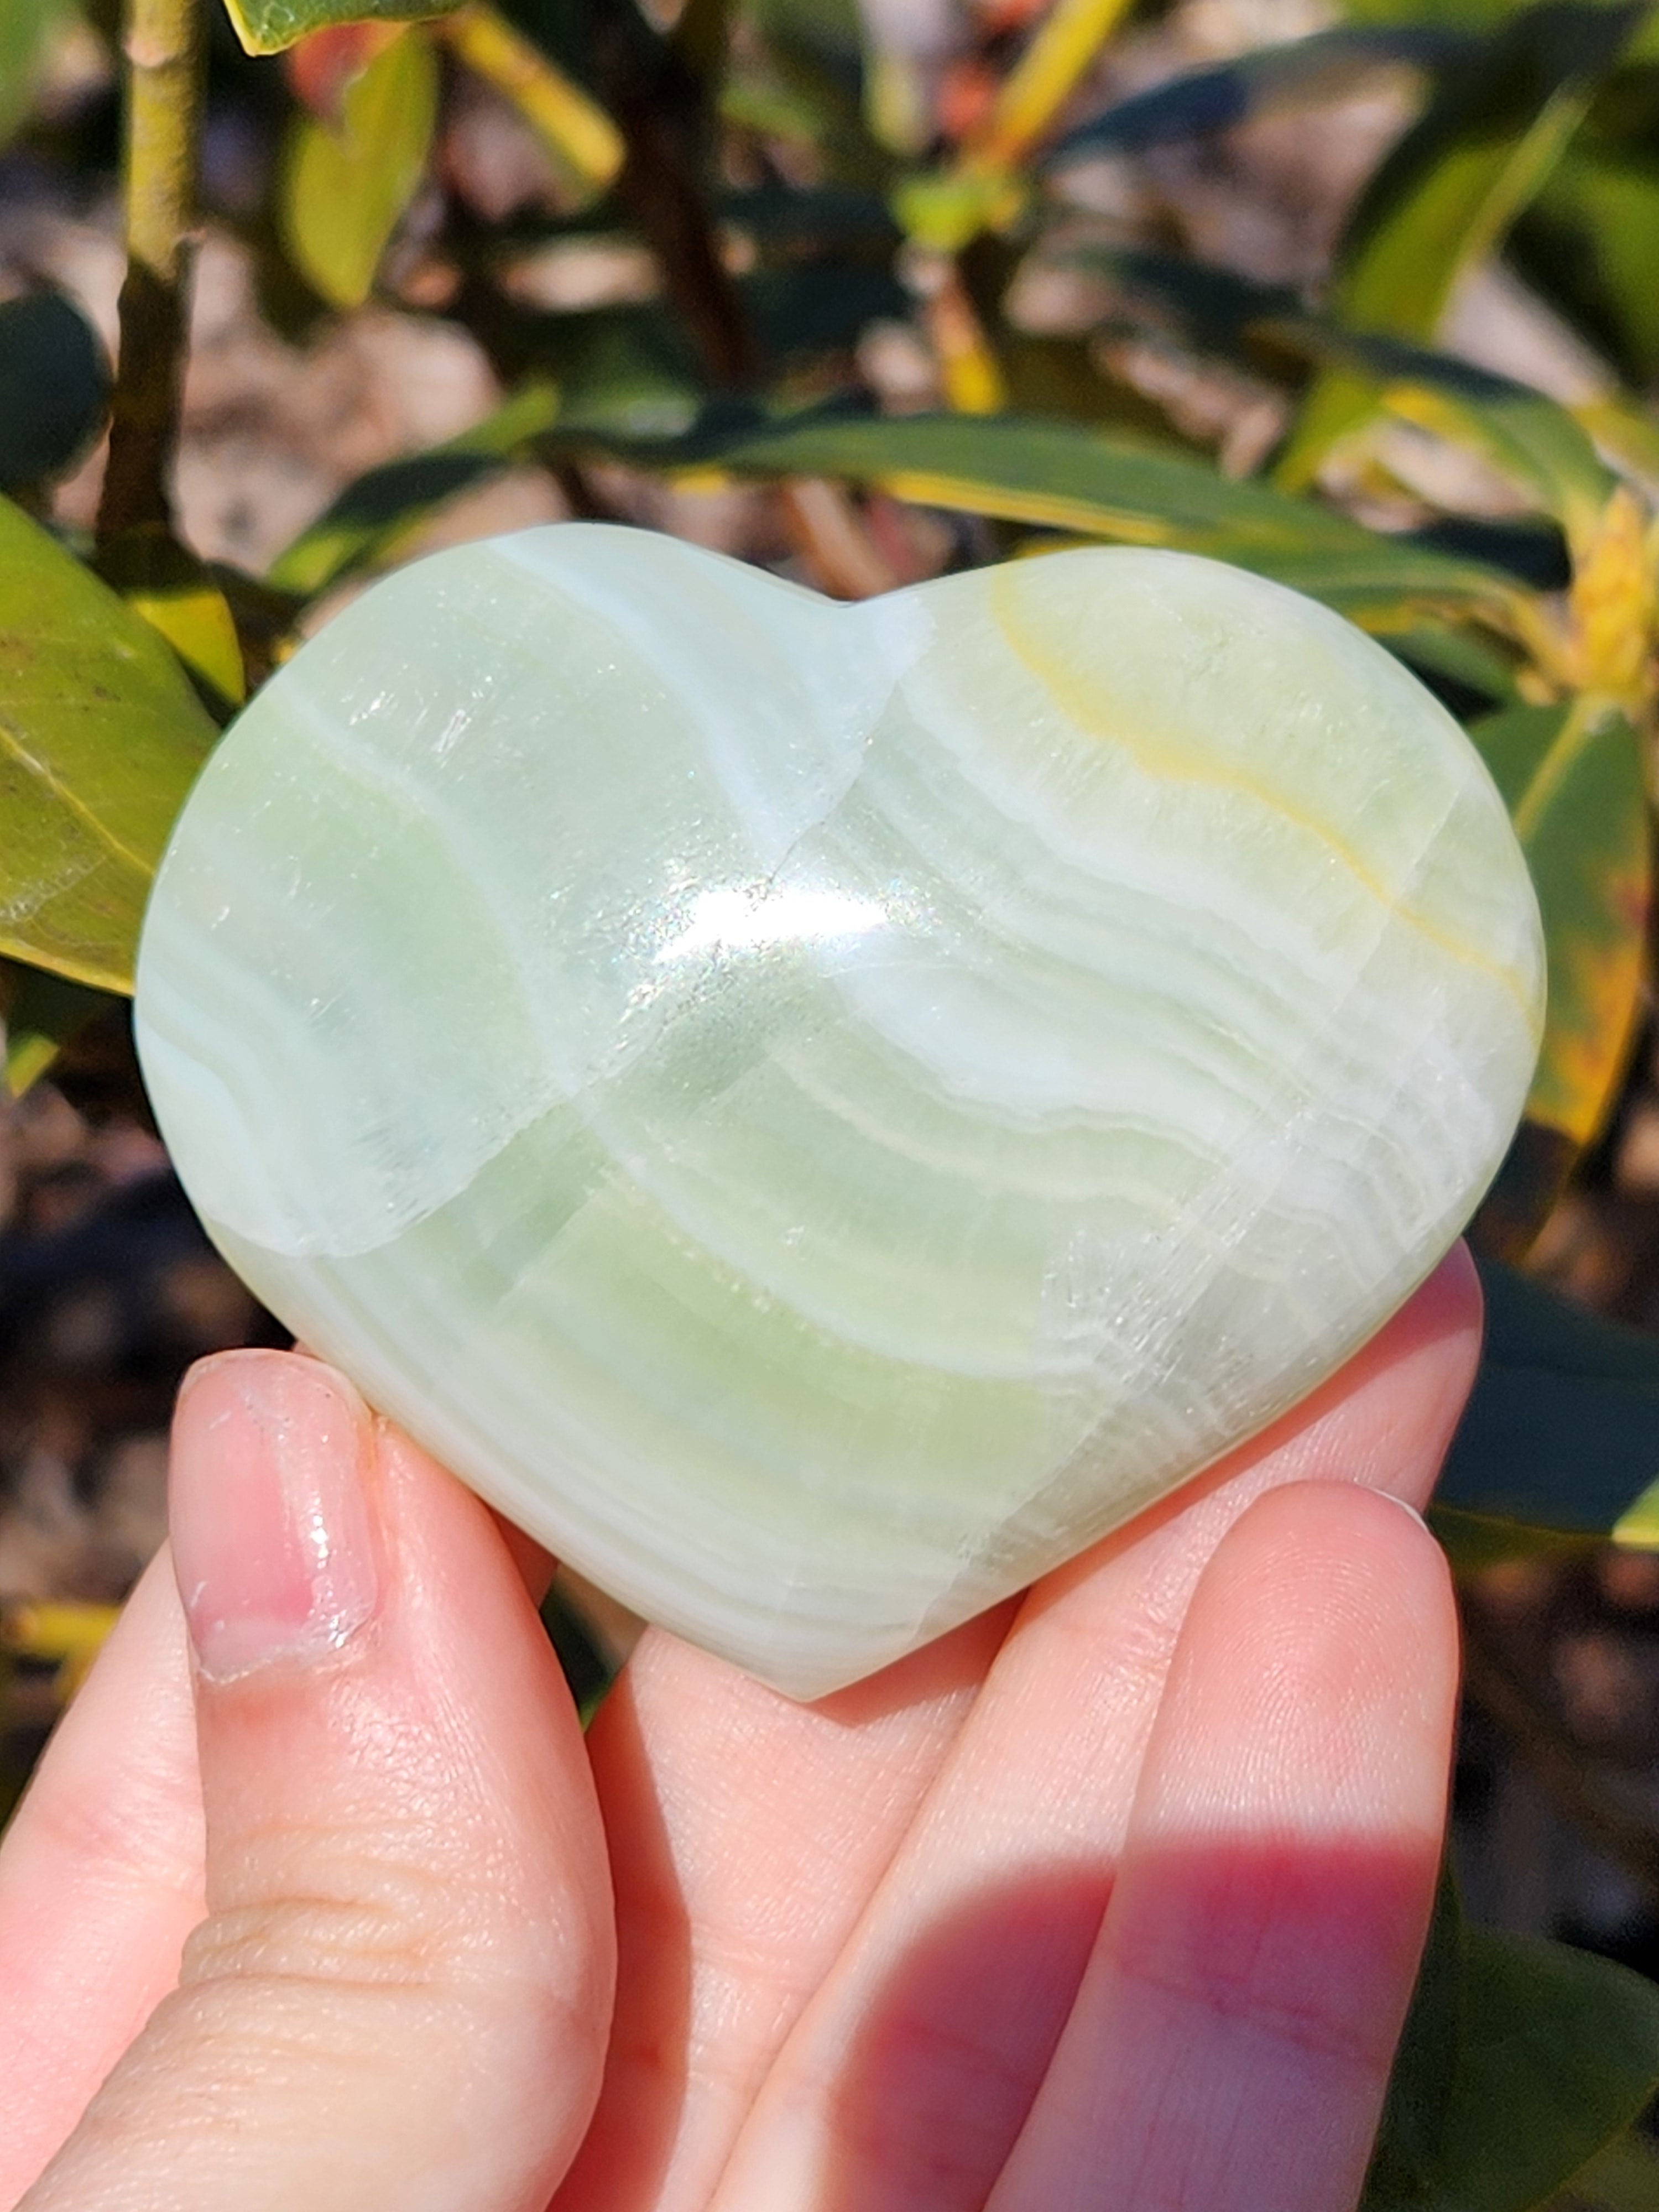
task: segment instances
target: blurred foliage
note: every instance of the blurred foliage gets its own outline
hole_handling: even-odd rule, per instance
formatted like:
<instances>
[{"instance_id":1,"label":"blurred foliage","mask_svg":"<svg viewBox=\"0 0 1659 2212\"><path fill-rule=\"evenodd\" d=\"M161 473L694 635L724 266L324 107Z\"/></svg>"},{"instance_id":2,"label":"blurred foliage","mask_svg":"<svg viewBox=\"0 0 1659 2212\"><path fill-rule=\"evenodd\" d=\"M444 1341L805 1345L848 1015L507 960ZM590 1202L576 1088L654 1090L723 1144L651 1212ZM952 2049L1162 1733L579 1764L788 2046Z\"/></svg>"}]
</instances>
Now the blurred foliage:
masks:
<instances>
[{"instance_id":1,"label":"blurred foliage","mask_svg":"<svg viewBox=\"0 0 1659 2212\"><path fill-rule=\"evenodd\" d=\"M126 204L131 263L115 375L77 306L46 285L0 302L0 991L13 1093L127 985L144 892L177 805L225 716L289 649L320 597L415 552L445 503L511 469L549 471L579 514L635 513L644 486L758 486L793 573L842 595L1081 539L1188 547L1310 591L1382 639L1462 717L1513 814L1547 925L1550 1021L1525 1126L1478 1222L1492 1322L1486 1363L1447 1473L1438 1526L1456 1561L1607 1538L1659 1549L1659 1349L1573 1312L1521 1272L1541 1224L1609 1122L1650 988L1651 805L1659 681L1659 8L1634 0L1352 0L1313 35L1179 70L1151 86L1121 59L1158 13L1115 0L1006 0L962 12L953 53L920 52L841 0L127 0L144 25ZM499 404L468 431L364 473L256 576L203 562L179 528L172 500L196 149L216 118L239 118L269 150L258 187L207 206L254 254L266 307L289 336L380 304L465 325L499 380ZM1523 2212L1528 2205L1659 2203L1652 2154L1625 2130L1659 2072L1659 1996L1596 1960L1466 1929L1449 1892L1437 1921L1366 2200L1371 2212ZM1279 283L1185 252L1174 216L1088 186L1285 112L1310 112L1381 81L1406 101L1401 128L1359 191L1320 282ZM0 9L0 139L20 161L106 170L113 132L67 121L52 87L64 40L113 38L106 0L9 0ZM1461 286L1498 262L1556 317L1577 365L1535 382L1462 359L1448 336ZM481 86L513 110L548 162L545 188L506 210L481 203L448 135ZM646 251L649 295L564 305L526 276L560 254ZM112 416L117 456L92 544L53 532L56 492ZM102 1624L34 1614L0 1634L0 1664L71 1665ZM1069 285L1071 321L1038 331L1018 307L1028 279ZM884 336L921 368L905 391L875 374L869 342ZM1243 439L1240 392L1268 428Z\"/></svg>"}]
</instances>

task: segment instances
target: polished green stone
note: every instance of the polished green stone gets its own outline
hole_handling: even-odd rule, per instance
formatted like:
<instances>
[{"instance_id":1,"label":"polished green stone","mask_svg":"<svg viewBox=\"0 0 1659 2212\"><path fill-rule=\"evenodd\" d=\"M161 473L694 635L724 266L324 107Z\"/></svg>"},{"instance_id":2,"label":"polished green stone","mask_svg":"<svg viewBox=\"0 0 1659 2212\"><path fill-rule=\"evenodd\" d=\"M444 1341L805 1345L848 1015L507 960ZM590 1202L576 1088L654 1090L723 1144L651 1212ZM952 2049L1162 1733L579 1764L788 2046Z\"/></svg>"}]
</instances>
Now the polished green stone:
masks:
<instances>
[{"instance_id":1,"label":"polished green stone","mask_svg":"<svg viewBox=\"0 0 1659 2212\"><path fill-rule=\"evenodd\" d=\"M1242 572L1176 554L1102 550L1061 553L842 607L671 538L568 525L447 552L398 572L339 614L257 697L203 775L161 872L141 950L137 1022L146 1078L179 1170L213 1236L265 1302L495 1503L628 1604L803 1696L878 1668L1054 1565L1255 1431L1336 1367L1432 1268L1493 1174L1522 1105L1538 1042L1543 968L1535 902L1499 799L1458 726L1395 659L1323 608Z\"/></svg>"}]
</instances>

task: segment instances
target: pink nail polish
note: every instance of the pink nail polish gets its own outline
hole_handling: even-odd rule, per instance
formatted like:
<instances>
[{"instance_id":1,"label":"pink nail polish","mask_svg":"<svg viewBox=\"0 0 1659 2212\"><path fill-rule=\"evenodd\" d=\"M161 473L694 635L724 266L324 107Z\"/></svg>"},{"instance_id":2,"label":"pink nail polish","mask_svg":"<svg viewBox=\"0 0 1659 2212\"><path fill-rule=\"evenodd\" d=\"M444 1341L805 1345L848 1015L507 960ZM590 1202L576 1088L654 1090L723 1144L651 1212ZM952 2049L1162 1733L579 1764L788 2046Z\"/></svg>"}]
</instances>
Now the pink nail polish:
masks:
<instances>
[{"instance_id":1,"label":"pink nail polish","mask_svg":"<svg viewBox=\"0 0 1659 2212\"><path fill-rule=\"evenodd\" d=\"M317 1361L272 1352L252 1351L222 1354L202 1364L186 1378L174 1419L170 1477L170 1516L175 1571L200 1669L210 1679L227 1680L278 1662L308 1662L338 1650L373 1617L379 1596L375 1544L365 1483L373 1433L367 1408L345 1379Z\"/></svg>"}]
</instances>

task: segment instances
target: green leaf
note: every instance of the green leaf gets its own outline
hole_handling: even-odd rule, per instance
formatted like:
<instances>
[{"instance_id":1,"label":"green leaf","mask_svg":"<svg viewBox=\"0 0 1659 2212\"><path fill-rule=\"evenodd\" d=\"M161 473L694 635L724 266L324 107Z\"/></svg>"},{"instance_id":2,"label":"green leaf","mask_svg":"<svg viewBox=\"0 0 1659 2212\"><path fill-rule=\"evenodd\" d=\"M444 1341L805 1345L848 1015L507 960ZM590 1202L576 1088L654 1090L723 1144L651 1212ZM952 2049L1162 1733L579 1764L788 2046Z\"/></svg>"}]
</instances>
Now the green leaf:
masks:
<instances>
[{"instance_id":1,"label":"green leaf","mask_svg":"<svg viewBox=\"0 0 1659 2212\"><path fill-rule=\"evenodd\" d=\"M103 989L128 990L141 912L156 862L185 793L216 735L212 723L171 653L151 628L15 506L0 500L0 806L8 830L0 857L0 951Z\"/></svg>"},{"instance_id":2,"label":"green leaf","mask_svg":"<svg viewBox=\"0 0 1659 2212\"><path fill-rule=\"evenodd\" d=\"M1407 2018L1395 2059L1361 2212L1371 2212L1374 2201L1386 2202L1386 2191L1396 2175L1404 2185L1429 2169L1445 2132L1462 2029L1466 1972L1465 1926L1449 1853L1443 1860L1431 1922Z\"/></svg>"},{"instance_id":3,"label":"green leaf","mask_svg":"<svg viewBox=\"0 0 1659 2212\"><path fill-rule=\"evenodd\" d=\"M1349 331L1303 317L1276 327L1283 341L1327 363L1358 368L1381 387L1382 403L1389 411L1479 455L1541 510L1560 520L1571 544L1583 546L1593 535L1619 479L1601 459L1586 431L1569 410L1540 392L1441 353L1385 336Z\"/></svg>"},{"instance_id":4,"label":"green leaf","mask_svg":"<svg viewBox=\"0 0 1659 2212\"><path fill-rule=\"evenodd\" d=\"M1449 1881L1443 1888L1360 2212L1532 2212L1631 2124L1659 2078L1659 1988L1629 1970L1551 1941L1492 1933L1463 1923Z\"/></svg>"},{"instance_id":5,"label":"green leaf","mask_svg":"<svg viewBox=\"0 0 1659 2212\"><path fill-rule=\"evenodd\" d=\"M34 95L39 73L52 32L69 13L68 0L7 0L0 8L0 146L10 138L26 118Z\"/></svg>"},{"instance_id":6,"label":"green leaf","mask_svg":"<svg viewBox=\"0 0 1659 2212\"><path fill-rule=\"evenodd\" d=\"M1645 386L1659 369L1659 288L1652 280L1659 245L1659 178L1651 165L1607 156L1583 144L1574 144L1548 181L1516 242L1522 272L1605 348L1632 381Z\"/></svg>"},{"instance_id":7,"label":"green leaf","mask_svg":"<svg viewBox=\"0 0 1659 2212\"><path fill-rule=\"evenodd\" d=\"M337 130L304 110L295 112L283 173L279 220L285 245L296 266L322 298L342 310L357 307L368 297L380 258L424 173L436 118L439 80L437 61L428 36L413 29L395 39L372 59L344 91L341 121Z\"/></svg>"},{"instance_id":8,"label":"green leaf","mask_svg":"<svg viewBox=\"0 0 1659 2212\"><path fill-rule=\"evenodd\" d=\"M1381 26L1346 25L1279 45L1255 48L1216 65L1190 70L1119 101L1057 139L1042 164L1051 169L1103 154L1135 150L1237 125L1272 106L1344 96L1358 79L1379 66L1407 64L1431 70L1474 53L1478 41L1443 24L1421 20Z\"/></svg>"},{"instance_id":9,"label":"green leaf","mask_svg":"<svg viewBox=\"0 0 1659 2212\"><path fill-rule=\"evenodd\" d=\"M226 11L242 46L250 55L268 55L281 52L312 33L337 25L363 21L404 21L430 19L451 13L459 0L225 0Z\"/></svg>"},{"instance_id":10,"label":"green leaf","mask_svg":"<svg viewBox=\"0 0 1659 2212\"><path fill-rule=\"evenodd\" d=\"M61 474L71 466L100 429L107 404L109 378L101 343L80 310L61 294L49 289L0 303L0 487L26 487Z\"/></svg>"},{"instance_id":11,"label":"green leaf","mask_svg":"<svg viewBox=\"0 0 1659 2212\"><path fill-rule=\"evenodd\" d=\"M1474 631L1424 622L1389 635L1389 648L1422 676L1449 678L1454 684L1496 703L1518 703L1516 662Z\"/></svg>"},{"instance_id":12,"label":"green leaf","mask_svg":"<svg viewBox=\"0 0 1659 2212\"><path fill-rule=\"evenodd\" d=\"M323 590L343 576L388 557L397 543L450 498L499 472L552 424L559 408L558 388L544 380L531 380L489 416L456 437L423 453L374 468L346 487L325 512L280 555L270 571L270 581L280 588L309 595Z\"/></svg>"},{"instance_id":13,"label":"green leaf","mask_svg":"<svg viewBox=\"0 0 1659 2212\"><path fill-rule=\"evenodd\" d=\"M1366 626L1392 631L1451 612L1509 628L1528 598L1511 579L1482 564L1371 532L1337 512L1256 483L1231 481L1206 463L1176 452L1069 425L1000 416L921 416L889 419L832 416L664 447L632 447L629 457L659 465L699 463L750 475L821 475L875 484L902 498L1121 542L1182 548L1237 563L1320 597Z\"/></svg>"},{"instance_id":14,"label":"green leaf","mask_svg":"<svg viewBox=\"0 0 1659 2212\"><path fill-rule=\"evenodd\" d=\"M1486 1336L1474 1389L1449 1451L1435 1502L1460 1514L1543 1534L1619 1540L1647 1548L1652 1540L1645 1523L1632 1520L1632 1510L1659 1478L1659 1340L1590 1315L1519 1272L1489 1259L1477 1257L1486 1308Z\"/></svg>"},{"instance_id":15,"label":"green leaf","mask_svg":"<svg viewBox=\"0 0 1659 2212\"><path fill-rule=\"evenodd\" d=\"M1518 214L1541 186L1582 120L1599 79L1612 67L1645 8L1547 0L1514 19L1466 63L1449 66L1424 117L1383 162L1360 202L1344 245L1331 304L1336 319L1352 326L1417 338L1431 337L1458 275L1493 249ZM1309 482L1333 444L1370 413L1375 389L1364 377L1335 370L1316 380L1279 465L1279 480L1291 488Z\"/></svg>"},{"instance_id":16,"label":"green leaf","mask_svg":"<svg viewBox=\"0 0 1659 2212\"><path fill-rule=\"evenodd\" d=\"M64 1042L112 1005L111 995L37 968L0 962L0 1021L4 1026L4 1089L12 1098L20 1097L48 1070Z\"/></svg>"},{"instance_id":17,"label":"green leaf","mask_svg":"<svg viewBox=\"0 0 1659 2212\"><path fill-rule=\"evenodd\" d=\"M100 548L95 563L98 574L167 641L224 719L245 700L246 688L242 652L227 597L203 563L160 526L141 526Z\"/></svg>"},{"instance_id":18,"label":"green leaf","mask_svg":"<svg viewBox=\"0 0 1659 2212\"><path fill-rule=\"evenodd\" d=\"M1545 1038L1526 1110L1530 1121L1559 1132L1575 1148L1588 1144L1600 1128L1622 1076L1640 1009L1647 919L1651 894L1651 859L1640 738L1623 714L1584 698L1569 706L1511 708L1475 724L1470 732L1506 799L1538 893L1547 950L1548 998Z\"/></svg>"},{"instance_id":19,"label":"green leaf","mask_svg":"<svg viewBox=\"0 0 1659 2212\"><path fill-rule=\"evenodd\" d=\"M1551 2198L1545 2212L1653 2212L1659 2204L1659 2147L1647 2135L1634 2130L1613 2142L1577 2176L1564 2194Z\"/></svg>"},{"instance_id":20,"label":"green leaf","mask_svg":"<svg viewBox=\"0 0 1659 2212\"><path fill-rule=\"evenodd\" d=\"M886 200L878 193L833 185L793 190L780 185L722 193L717 207L720 216L763 247L865 249L891 252L901 240Z\"/></svg>"},{"instance_id":21,"label":"green leaf","mask_svg":"<svg viewBox=\"0 0 1659 2212\"><path fill-rule=\"evenodd\" d=\"M823 260L790 268L758 271L744 281L741 288L757 336L768 356L785 362L792 356L846 348L854 343L870 322L880 319L902 319L910 313L915 303L906 289L887 268Z\"/></svg>"}]
</instances>

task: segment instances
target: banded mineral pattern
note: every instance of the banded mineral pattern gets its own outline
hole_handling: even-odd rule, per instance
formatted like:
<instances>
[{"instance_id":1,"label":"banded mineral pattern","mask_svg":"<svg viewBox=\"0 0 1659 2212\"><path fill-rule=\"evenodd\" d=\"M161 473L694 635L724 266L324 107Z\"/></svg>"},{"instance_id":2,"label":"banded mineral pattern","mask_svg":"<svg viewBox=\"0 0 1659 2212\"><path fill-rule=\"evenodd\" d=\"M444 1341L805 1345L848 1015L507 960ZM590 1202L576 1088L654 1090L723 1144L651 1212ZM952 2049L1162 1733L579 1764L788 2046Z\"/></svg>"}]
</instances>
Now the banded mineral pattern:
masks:
<instances>
[{"instance_id":1,"label":"banded mineral pattern","mask_svg":"<svg viewBox=\"0 0 1659 2212\"><path fill-rule=\"evenodd\" d=\"M1103 550L1057 553L846 607L664 537L576 524L446 552L399 572L347 609L259 694L203 775L162 868L141 949L137 1027L163 1132L212 1236L270 1307L506 1512L630 1605L801 1696L866 1674L1054 1565L1255 1431L1336 1367L1432 1268L1496 1169L1522 1104L1538 1042L1543 969L1535 903L1499 799L1457 726L1390 656L1322 608L1243 573L1176 554Z\"/></svg>"}]
</instances>

